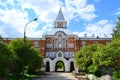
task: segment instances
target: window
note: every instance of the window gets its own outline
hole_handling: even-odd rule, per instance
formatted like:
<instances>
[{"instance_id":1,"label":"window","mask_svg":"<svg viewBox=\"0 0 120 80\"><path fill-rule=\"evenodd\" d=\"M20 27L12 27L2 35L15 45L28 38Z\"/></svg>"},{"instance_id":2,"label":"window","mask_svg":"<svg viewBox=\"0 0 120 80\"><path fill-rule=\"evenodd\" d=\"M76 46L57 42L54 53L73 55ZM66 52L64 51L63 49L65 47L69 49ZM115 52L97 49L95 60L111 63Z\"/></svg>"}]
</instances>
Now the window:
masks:
<instances>
[{"instance_id":1,"label":"window","mask_svg":"<svg viewBox=\"0 0 120 80\"><path fill-rule=\"evenodd\" d=\"M110 41L106 41L106 45L110 43Z\"/></svg>"},{"instance_id":2,"label":"window","mask_svg":"<svg viewBox=\"0 0 120 80\"><path fill-rule=\"evenodd\" d=\"M86 46L86 42L84 41L82 41L82 45L83 47Z\"/></svg>"},{"instance_id":3,"label":"window","mask_svg":"<svg viewBox=\"0 0 120 80\"><path fill-rule=\"evenodd\" d=\"M46 57L49 57L49 53L46 53Z\"/></svg>"},{"instance_id":4,"label":"window","mask_svg":"<svg viewBox=\"0 0 120 80\"><path fill-rule=\"evenodd\" d=\"M58 45L59 48L62 48L62 44L60 42Z\"/></svg>"},{"instance_id":5,"label":"window","mask_svg":"<svg viewBox=\"0 0 120 80\"><path fill-rule=\"evenodd\" d=\"M62 57L62 53L59 52L58 55L58 57Z\"/></svg>"},{"instance_id":6,"label":"window","mask_svg":"<svg viewBox=\"0 0 120 80\"><path fill-rule=\"evenodd\" d=\"M46 48L52 48L52 44L50 43L46 43Z\"/></svg>"},{"instance_id":7,"label":"window","mask_svg":"<svg viewBox=\"0 0 120 80\"><path fill-rule=\"evenodd\" d=\"M67 44L69 45L69 48L74 48L74 44L72 43Z\"/></svg>"},{"instance_id":8,"label":"window","mask_svg":"<svg viewBox=\"0 0 120 80\"><path fill-rule=\"evenodd\" d=\"M58 25L58 27L63 27L63 23L61 22L59 22Z\"/></svg>"},{"instance_id":9,"label":"window","mask_svg":"<svg viewBox=\"0 0 120 80\"><path fill-rule=\"evenodd\" d=\"M62 35L59 35L58 38L60 41L62 39Z\"/></svg>"},{"instance_id":10,"label":"window","mask_svg":"<svg viewBox=\"0 0 120 80\"><path fill-rule=\"evenodd\" d=\"M98 41L94 41L94 44L98 44Z\"/></svg>"},{"instance_id":11,"label":"window","mask_svg":"<svg viewBox=\"0 0 120 80\"><path fill-rule=\"evenodd\" d=\"M36 41L34 43L34 47L38 47L38 43L40 42Z\"/></svg>"}]
</instances>

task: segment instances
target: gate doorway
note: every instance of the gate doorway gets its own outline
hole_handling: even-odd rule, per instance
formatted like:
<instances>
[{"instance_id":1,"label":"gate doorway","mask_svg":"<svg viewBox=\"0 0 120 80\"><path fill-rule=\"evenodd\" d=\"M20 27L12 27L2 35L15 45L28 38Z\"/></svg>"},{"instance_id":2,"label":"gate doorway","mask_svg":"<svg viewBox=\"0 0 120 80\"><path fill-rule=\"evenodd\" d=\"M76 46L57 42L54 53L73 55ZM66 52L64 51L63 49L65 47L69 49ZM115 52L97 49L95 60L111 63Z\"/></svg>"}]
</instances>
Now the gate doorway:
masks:
<instances>
[{"instance_id":1,"label":"gate doorway","mask_svg":"<svg viewBox=\"0 0 120 80\"><path fill-rule=\"evenodd\" d=\"M63 62L61 61L57 61L55 67L55 72L65 72L65 67Z\"/></svg>"},{"instance_id":2,"label":"gate doorway","mask_svg":"<svg viewBox=\"0 0 120 80\"><path fill-rule=\"evenodd\" d=\"M75 70L74 67L74 63L72 62L70 62L70 72L71 72Z\"/></svg>"},{"instance_id":3,"label":"gate doorway","mask_svg":"<svg viewBox=\"0 0 120 80\"><path fill-rule=\"evenodd\" d=\"M45 67L46 71L46 72L50 72L50 63L48 62L46 62L46 69Z\"/></svg>"}]
</instances>

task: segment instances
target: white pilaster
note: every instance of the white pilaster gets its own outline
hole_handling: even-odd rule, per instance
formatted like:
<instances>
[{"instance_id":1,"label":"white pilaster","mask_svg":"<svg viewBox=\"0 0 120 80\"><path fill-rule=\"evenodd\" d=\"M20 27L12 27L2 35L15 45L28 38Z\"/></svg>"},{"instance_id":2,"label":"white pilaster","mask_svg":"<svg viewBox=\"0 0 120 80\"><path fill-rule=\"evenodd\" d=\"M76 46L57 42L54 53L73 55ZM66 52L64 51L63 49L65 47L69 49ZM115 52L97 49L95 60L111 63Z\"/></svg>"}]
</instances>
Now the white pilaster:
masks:
<instances>
[{"instance_id":1,"label":"white pilaster","mask_svg":"<svg viewBox=\"0 0 120 80\"><path fill-rule=\"evenodd\" d=\"M52 62L54 61L51 61L50 66L50 72L55 72L55 63Z\"/></svg>"},{"instance_id":2,"label":"white pilaster","mask_svg":"<svg viewBox=\"0 0 120 80\"><path fill-rule=\"evenodd\" d=\"M68 61L66 61L65 66L65 72L69 72L70 71L70 67Z\"/></svg>"}]
</instances>

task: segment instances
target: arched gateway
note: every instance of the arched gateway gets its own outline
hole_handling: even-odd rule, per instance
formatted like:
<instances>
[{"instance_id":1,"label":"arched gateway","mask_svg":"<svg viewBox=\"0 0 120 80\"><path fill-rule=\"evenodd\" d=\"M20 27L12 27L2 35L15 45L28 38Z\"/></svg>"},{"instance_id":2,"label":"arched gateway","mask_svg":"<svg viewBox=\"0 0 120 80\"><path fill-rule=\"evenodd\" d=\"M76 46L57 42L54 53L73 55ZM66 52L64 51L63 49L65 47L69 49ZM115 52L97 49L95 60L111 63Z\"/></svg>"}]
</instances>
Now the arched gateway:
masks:
<instances>
[{"instance_id":1,"label":"arched gateway","mask_svg":"<svg viewBox=\"0 0 120 80\"><path fill-rule=\"evenodd\" d=\"M55 21L54 22L54 27L48 34L44 36L45 41L46 39L45 48L45 55L44 53L45 57L44 59L45 69L47 71L53 72L58 71L69 72L75 70L76 68L74 64L74 54L76 49L75 46L76 45L75 40L77 39L76 35L74 35L68 30L66 26L67 26L67 20L66 22L62 13L61 9L60 9L57 16Z\"/></svg>"},{"instance_id":2,"label":"arched gateway","mask_svg":"<svg viewBox=\"0 0 120 80\"><path fill-rule=\"evenodd\" d=\"M60 60L61 61L57 61L55 65L55 72L65 72L65 69L64 62Z\"/></svg>"},{"instance_id":3,"label":"arched gateway","mask_svg":"<svg viewBox=\"0 0 120 80\"><path fill-rule=\"evenodd\" d=\"M60 62L63 63L63 70L61 70L62 72L70 72L75 70L74 59L72 58L68 60L66 60L65 58L62 57L57 57L57 58L55 58L54 60L51 60L47 58L46 59L44 59L44 63L46 64L45 66L47 66L45 67L46 68L45 71L49 72L50 71L50 72L59 72L59 70L57 70L58 69L57 63ZM49 64L49 63L51 63ZM49 60L49 61L48 61ZM48 67L49 66L49 67ZM48 69L49 68L49 69Z\"/></svg>"}]
</instances>

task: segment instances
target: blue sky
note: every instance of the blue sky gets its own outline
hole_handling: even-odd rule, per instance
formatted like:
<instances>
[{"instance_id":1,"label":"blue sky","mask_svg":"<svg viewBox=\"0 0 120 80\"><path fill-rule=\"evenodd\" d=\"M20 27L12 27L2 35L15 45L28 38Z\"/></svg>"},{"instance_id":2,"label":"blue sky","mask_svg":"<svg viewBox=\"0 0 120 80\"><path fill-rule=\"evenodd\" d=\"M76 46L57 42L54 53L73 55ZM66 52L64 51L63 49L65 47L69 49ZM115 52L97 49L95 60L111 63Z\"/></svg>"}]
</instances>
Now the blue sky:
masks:
<instances>
[{"instance_id":1,"label":"blue sky","mask_svg":"<svg viewBox=\"0 0 120 80\"><path fill-rule=\"evenodd\" d=\"M38 38L42 37L43 34L47 34L47 32L51 30L54 27L53 22L55 19L60 8L60 4L61 6L61 8L66 21L67 21L67 28L72 32L80 37L83 37L85 33L89 38L93 34L96 36L103 37L108 36L106 37L111 37L111 34L114 27L115 29L116 21L117 23L117 18L120 17L120 1L118 0L36 0L38 1L32 0L0 0L0 35L3 37L11 38L14 37L23 37L24 28L26 23L33 19L37 17L39 19L36 21L32 22L27 26L26 31L26 36L30 38Z\"/></svg>"}]
</instances>

